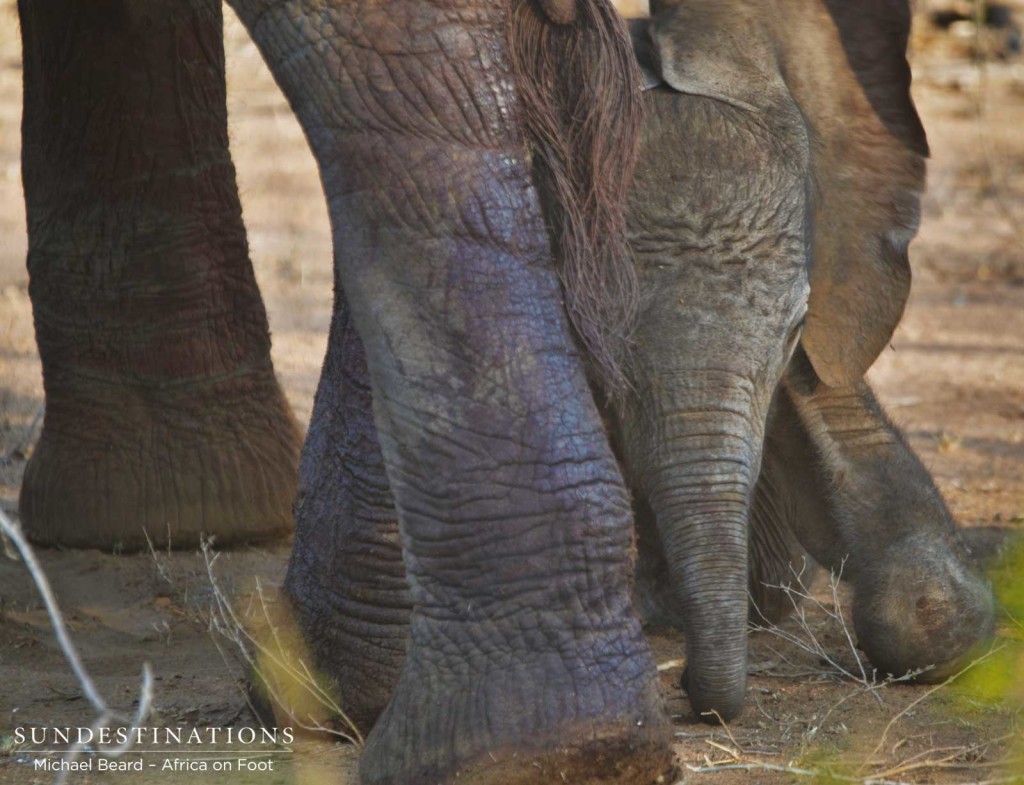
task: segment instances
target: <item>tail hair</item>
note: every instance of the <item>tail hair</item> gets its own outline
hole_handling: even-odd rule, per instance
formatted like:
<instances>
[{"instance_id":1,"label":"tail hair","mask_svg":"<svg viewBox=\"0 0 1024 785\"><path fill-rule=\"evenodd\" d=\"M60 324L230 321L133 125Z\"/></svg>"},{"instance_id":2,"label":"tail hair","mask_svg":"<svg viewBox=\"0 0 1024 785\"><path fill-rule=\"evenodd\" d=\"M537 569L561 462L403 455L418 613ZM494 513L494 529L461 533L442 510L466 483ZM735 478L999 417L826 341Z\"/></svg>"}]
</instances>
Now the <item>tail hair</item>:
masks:
<instances>
[{"instance_id":1,"label":"tail hair","mask_svg":"<svg viewBox=\"0 0 1024 785\"><path fill-rule=\"evenodd\" d=\"M607 0L578 0L573 22L558 25L549 20L538 0L512 0L510 32L512 64L525 133L533 155L533 175L551 237L557 273L561 280L569 321L589 357L588 371L610 400L624 393L631 386L625 373L639 304L639 284L626 237L626 198L637 156L641 127L641 78L625 23Z\"/></svg>"}]
</instances>

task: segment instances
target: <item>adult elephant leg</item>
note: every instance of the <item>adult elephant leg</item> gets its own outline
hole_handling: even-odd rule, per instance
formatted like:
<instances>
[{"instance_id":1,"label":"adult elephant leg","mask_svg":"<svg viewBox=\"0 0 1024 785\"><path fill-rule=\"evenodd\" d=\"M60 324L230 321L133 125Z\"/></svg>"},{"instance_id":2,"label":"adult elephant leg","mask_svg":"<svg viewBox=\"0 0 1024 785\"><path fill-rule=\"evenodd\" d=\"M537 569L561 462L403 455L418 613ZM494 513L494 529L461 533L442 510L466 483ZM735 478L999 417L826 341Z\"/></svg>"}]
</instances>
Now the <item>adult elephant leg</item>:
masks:
<instances>
[{"instance_id":1,"label":"adult elephant leg","mask_svg":"<svg viewBox=\"0 0 1024 785\"><path fill-rule=\"evenodd\" d=\"M408 654L395 693L362 752L361 777L365 783L472 782L647 782L670 766L668 731L651 658L630 605L631 529L628 498L570 337L522 135L508 54L507 7L489 3L431 2L234 1L299 117L318 160L330 207L339 275L367 354L377 427L397 508L413 606Z\"/></svg>"},{"instance_id":2,"label":"adult elephant leg","mask_svg":"<svg viewBox=\"0 0 1024 785\"><path fill-rule=\"evenodd\" d=\"M854 591L853 623L861 645L878 671L900 675L934 665L922 678L940 680L952 673L972 646L992 632L993 603L989 587L976 571L947 508L926 469L882 410L865 382L845 388L830 388L820 382L803 352L797 352L777 398L768 449L779 472L789 472L790 497L802 499L789 521L799 540L814 558L852 583Z\"/></svg>"},{"instance_id":3,"label":"adult elephant leg","mask_svg":"<svg viewBox=\"0 0 1024 785\"><path fill-rule=\"evenodd\" d=\"M145 531L155 545L194 547L202 534L216 536L219 544L285 535L290 529L300 434L272 371L267 317L252 272L227 138L221 8L216 0L156 0L139 4L126 0L18 2L24 49L23 173L28 221L30 290L48 405L41 440L26 469L20 508L29 536L38 543L76 547L145 548Z\"/></svg>"},{"instance_id":4,"label":"adult elephant leg","mask_svg":"<svg viewBox=\"0 0 1024 785\"><path fill-rule=\"evenodd\" d=\"M336 285L335 304L327 352L301 460L295 541L284 587L289 604L319 672L331 679L343 711L365 734L386 706L405 658L411 602L404 568L396 514L373 419L372 399L364 349L352 323L342 288Z\"/></svg>"}]
</instances>

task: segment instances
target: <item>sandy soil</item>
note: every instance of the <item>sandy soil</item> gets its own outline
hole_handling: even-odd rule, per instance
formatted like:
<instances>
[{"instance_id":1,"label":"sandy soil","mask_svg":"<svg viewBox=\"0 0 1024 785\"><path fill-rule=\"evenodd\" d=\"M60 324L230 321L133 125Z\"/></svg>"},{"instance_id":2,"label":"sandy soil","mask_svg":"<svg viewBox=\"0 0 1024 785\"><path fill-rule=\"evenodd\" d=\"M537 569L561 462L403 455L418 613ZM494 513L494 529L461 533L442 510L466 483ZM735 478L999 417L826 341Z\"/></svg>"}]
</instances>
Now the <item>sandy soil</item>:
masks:
<instances>
[{"instance_id":1,"label":"sandy soil","mask_svg":"<svg viewBox=\"0 0 1024 785\"><path fill-rule=\"evenodd\" d=\"M987 556L995 554L1006 531L1024 527L1024 61L974 65L942 37L917 37L915 94L934 149L924 226L914 248L915 287L904 322L870 376L882 399L934 473L955 514ZM976 782L1000 776L998 763L1012 746L1006 734L1018 736L1016 711L998 702L965 698L950 686L928 695L926 688L901 685L870 691L841 675L833 664L772 633L752 637L752 677L746 714L727 729L694 724L676 686L681 642L671 635L652 638L677 724L679 762L699 769L726 762L759 770L684 771L688 783L790 782L798 775L764 771L765 765L821 770L838 766L850 778L887 771L891 782ZM237 726L253 721L234 679L242 672L230 653L223 658L210 631L212 588L201 554L118 555L48 551L41 555L89 669L112 705L130 711L144 660L154 666L156 723ZM256 273L268 304L274 336L274 362L300 420L309 416L328 325L331 288L329 228L315 168L304 140L253 46L234 22L227 33L232 140ZM26 242L19 167L20 65L13 2L2 0L0 15L0 509L16 515L18 484L36 434L30 428L43 403L24 264ZM92 715L53 641L41 604L20 564L0 557L0 782L49 781L23 763L31 756L12 742L11 729L19 725L87 725ZM277 754L274 774L80 775L78 782L120 781L305 783L349 781L354 753L346 746L306 743L301 754ZM220 584L243 606L260 579L267 586L280 579L289 551L283 546L223 553L217 565ZM782 628L801 637L812 633L829 657L857 674L857 663L840 625L825 612L836 610L829 592L818 587L823 607L810 609L806 630L794 619Z\"/></svg>"}]
</instances>

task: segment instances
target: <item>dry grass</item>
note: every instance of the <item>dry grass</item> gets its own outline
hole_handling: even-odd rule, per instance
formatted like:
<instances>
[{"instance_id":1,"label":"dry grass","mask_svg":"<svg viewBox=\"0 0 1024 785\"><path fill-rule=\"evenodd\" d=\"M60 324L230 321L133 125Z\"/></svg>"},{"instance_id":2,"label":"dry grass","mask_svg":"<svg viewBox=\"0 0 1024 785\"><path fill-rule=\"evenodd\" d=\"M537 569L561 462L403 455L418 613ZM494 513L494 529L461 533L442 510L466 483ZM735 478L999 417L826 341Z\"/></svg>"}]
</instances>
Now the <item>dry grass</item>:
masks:
<instances>
[{"instance_id":1,"label":"dry grass","mask_svg":"<svg viewBox=\"0 0 1024 785\"><path fill-rule=\"evenodd\" d=\"M253 691L270 703L278 725L287 724L305 731L310 735L332 737L358 746L363 743L362 734L341 707L334 685L317 673L303 638L285 602L275 593L268 592L258 580L244 611L238 610L219 582L215 568L218 556L207 541L201 547L213 598L209 612L208 623L214 642L226 664L233 659L251 679L251 684L236 678L236 683L254 715L260 718L261 714L253 704Z\"/></svg>"},{"instance_id":2,"label":"dry grass","mask_svg":"<svg viewBox=\"0 0 1024 785\"><path fill-rule=\"evenodd\" d=\"M793 616L781 624L752 624L753 631L782 640L789 652L772 651L790 665L798 658L818 665L778 676L796 681L815 680L854 685L854 690L846 692L807 722L796 750L785 763L779 760L779 751L752 749L720 721L727 744L710 734L680 733L686 737L699 739L709 748L700 761L683 763L687 774L680 782L687 782L690 775L718 775L733 783L729 773L758 772L820 783L859 783L863 785L904 785L931 781L942 772L945 782L958 771L973 778L963 781L981 785L1024 782L1024 759L1012 750L1012 740L1020 738L1014 722L1022 706L1004 703L1000 708L1009 715L1008 733L981 740L936 744L911 752L911 741L922 736L913 725L921 709L941 697L962 701L966 692L959 686L967 675L983 674L1010 645L1004 641L975 658L954 675L905 701L906 694L889 687L913 681L923 670L881 679L862 657L844 613L839 573L832 573L823 591L812 591L804 582L805 570L794 570L792 585L770 587L785 593L793 605ZM869 695L883 713L881 729L844 752L819 739L819 733L844 704ZM781 721L756 704L763 715L775 724Z\"/></svg>"}]
</instances>

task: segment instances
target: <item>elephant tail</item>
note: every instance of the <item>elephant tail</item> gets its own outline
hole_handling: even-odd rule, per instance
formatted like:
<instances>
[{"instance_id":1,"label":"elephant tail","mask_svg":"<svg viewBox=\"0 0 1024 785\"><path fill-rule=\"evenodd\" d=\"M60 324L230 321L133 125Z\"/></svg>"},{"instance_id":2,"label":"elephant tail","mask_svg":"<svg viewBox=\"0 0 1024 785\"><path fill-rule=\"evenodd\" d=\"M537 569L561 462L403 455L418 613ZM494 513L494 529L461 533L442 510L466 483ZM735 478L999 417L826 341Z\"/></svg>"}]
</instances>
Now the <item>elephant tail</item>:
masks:
<instances>
[{"instance_id":1,"label":"elephant tail","mask_svg":"<svg viewBox=\"0 0 1024 785\"><path fill-rule=\"evenodd\" d=\"M637 155L641 129L641 78L625 24L608 0L577 3L573 20L566 24L553 24L537 0L513 0L509 29L514 74L522 113L521 121L533 153L533 179L540 196L571 323L589 357L588 367L593 379L611 399L629 388L625 373L639 301L639 285L626 238L626 197Z\"/></svg>"}]
</instances>

